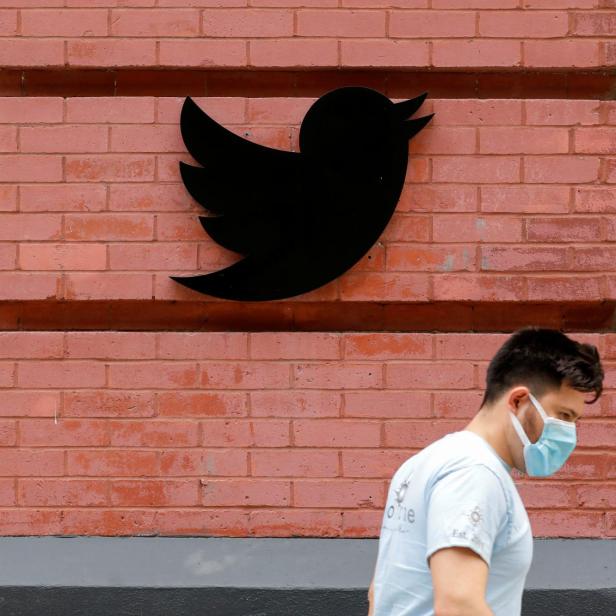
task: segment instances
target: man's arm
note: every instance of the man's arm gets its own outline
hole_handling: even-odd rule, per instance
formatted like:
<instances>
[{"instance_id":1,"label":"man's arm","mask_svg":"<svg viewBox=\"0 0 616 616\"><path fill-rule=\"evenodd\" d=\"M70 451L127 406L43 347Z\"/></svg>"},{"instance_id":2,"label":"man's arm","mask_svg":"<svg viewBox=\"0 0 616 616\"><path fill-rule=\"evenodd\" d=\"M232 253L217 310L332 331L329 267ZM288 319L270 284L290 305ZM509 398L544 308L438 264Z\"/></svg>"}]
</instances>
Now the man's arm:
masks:
<instances>
[{"instance_id":1,"label":"man's arm","mask_svg":"<svg viewBox=\"0 0 616 616\"><path fill-rule=\"evenodd\" d=\"M434 593L434 606L435 616L494 616L485 598L489 569L487 563L475 552L470 548L459 546L454 546L436 550L428 560L428 565L431 571Z\"/></svg>"},{"instance_id":2,"label":"man's arm","mask_svg":"<svg viewBox=\"0 0 616 616\"><path fill-rule=\"evenodd\" d=\"M368 616L373 616L374 612L374 599L373 590L374 578L373 578L370 585L368 593L369 607L369 611Z\"/></svg>"}]
</instances>

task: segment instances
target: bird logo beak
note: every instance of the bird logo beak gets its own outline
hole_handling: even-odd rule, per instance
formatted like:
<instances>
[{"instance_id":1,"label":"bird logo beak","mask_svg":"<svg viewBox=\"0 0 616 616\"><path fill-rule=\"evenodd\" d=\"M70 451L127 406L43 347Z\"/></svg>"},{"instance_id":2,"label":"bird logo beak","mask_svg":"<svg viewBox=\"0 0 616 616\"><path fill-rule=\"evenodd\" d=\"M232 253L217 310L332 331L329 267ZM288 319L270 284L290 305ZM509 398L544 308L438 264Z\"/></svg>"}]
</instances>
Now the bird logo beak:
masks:
<instances>
[{"instance_id":1,"label":"bird logo beak","mask_svg":"<svg viewBox=\"0 0 616 616\"><path fill-rule=\"evenodd\" d=\"M425 92L417 97L394 104L394 111L396 116L402 123L404 136L409 139L416 135L432 118L435 114L434 113L411 120L404 120L418 110L429 93Z\"/></svg>"}]
</instances>

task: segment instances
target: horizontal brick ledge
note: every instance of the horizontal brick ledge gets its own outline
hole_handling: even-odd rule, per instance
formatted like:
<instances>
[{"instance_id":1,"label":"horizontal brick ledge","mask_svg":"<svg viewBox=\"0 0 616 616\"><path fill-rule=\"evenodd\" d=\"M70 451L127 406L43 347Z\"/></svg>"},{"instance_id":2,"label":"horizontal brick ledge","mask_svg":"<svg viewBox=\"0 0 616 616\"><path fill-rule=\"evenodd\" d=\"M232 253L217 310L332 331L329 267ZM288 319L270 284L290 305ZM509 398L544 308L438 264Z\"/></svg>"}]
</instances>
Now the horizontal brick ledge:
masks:
<instances>
[{"instance_id":1,"label":"horizontal brick ledge","mask_svg":"<svg viewBox=\"0 0 616 616\"><path fill-rule=\"evenodd\" d=\"M312 97L321 95L325 90L346 85L363 85L376 88L393 98L401 98L416 94L417 86L428 90L432 98L553 98L607 100L614 99L616 90L616 71L612 69L545 69L529 70L509 68L498 71L474 68L440 70L427 68L420 70L354 69L263 70L255 69L46 69L8 69L0 72L0 96L243 96L258 97L277 96Z\"/></svg>"},{"instance_id":2,"label":"horizontal brick ledge","mask_svg":"<svg viewBox=\"0 0 616 616\"><path fill-rule=\"evenodd\" d=\"M0 330L46 330L201 331L347 331L508 332L529 324L573 331L601 332L614 330L616 301L544 302L433 302L423 303L331 302L253 302L207 301L199 302L115 300L79 301L39 300L35 301L0 301Z\"/></svg>"}]
</instances>

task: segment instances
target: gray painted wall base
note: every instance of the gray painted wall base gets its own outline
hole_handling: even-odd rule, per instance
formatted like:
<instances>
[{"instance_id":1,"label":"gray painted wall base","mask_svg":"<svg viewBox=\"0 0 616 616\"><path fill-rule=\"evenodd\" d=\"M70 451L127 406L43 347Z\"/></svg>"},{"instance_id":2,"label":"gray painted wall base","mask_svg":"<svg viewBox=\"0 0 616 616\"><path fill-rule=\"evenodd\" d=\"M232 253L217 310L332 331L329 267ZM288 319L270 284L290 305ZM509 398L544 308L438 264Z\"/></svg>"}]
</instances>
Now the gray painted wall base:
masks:
<instances>
[{"instance_id":1,"label":"gray painted wall base","mask_svg":"<svg viewBox=\"0 0 616 616\"><path fill-rule=\"evenodd\" d=\"M0 537L0 615L5 616L145 616L290 616L367 616L367 590L374 570L378 539L146 537ZM523 597L523 616L611 616L616 614L616 541L584 539L534 539L534 556Z\"/></svg>"}]
</instances>

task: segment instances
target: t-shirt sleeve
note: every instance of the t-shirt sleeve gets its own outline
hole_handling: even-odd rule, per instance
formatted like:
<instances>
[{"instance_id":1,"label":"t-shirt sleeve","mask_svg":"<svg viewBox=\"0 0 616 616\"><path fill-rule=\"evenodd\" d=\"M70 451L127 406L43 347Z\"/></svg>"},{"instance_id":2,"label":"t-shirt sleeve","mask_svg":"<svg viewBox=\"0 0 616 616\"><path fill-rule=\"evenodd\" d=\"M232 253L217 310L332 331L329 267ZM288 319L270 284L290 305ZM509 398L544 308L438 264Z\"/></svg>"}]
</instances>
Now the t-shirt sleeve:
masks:
<instances>
[{"instance_id":1,"label":"t-shirt sleeve","mask_svg":"<svg viewBox=\"0 0 616 616\"><path fill-rule=\"evenodd\" d=\"M444 547L459 546L472 549L490 566L493 547L499 531L506 522L507 512L507 504L504 489L497 475L484 464L472 464L445 474L434 482L427 496L427 513L426 564L431 554Z\"/></svg>"}]
</instances>

